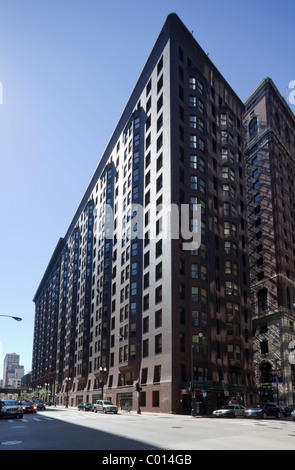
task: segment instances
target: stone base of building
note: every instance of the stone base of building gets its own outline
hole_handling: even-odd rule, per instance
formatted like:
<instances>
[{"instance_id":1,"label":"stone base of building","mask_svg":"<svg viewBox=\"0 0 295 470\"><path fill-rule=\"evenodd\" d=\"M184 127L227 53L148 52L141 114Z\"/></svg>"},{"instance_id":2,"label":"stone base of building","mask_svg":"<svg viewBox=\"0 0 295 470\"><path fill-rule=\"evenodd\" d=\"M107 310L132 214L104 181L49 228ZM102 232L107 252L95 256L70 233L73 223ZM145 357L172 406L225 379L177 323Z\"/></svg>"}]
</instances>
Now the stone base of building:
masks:
<instances>
[{"instance_id":1,"label":"stone base of building","mask_svg":"<svg viewBox=\"0 0 295 470\"><path fill-rule=\"evenodd\" d=\"M193 408L191 391L187 388L180 388L175 386L170 383L160 384L142 385L140 393L136 391L135 386L127 386L116 388L110 388L104 387L103 391L100 389L85 391L80 391L73 393L69 391L68 398L64 393L56 395L56 404L72 407L77 407L79 403L95 403L95 401L100 399L109 400L118 406L119 411L147 412L181 414L191 414ZM257 400L255 390L251 393L244 393L244 390L226 392L221 388L218 390L212 390L208 389L196 389L194 409L197 415L206 415L211 414L213 410L229 403L235 401L245 406L249 406Z\"/></svg>"}]
</instances>

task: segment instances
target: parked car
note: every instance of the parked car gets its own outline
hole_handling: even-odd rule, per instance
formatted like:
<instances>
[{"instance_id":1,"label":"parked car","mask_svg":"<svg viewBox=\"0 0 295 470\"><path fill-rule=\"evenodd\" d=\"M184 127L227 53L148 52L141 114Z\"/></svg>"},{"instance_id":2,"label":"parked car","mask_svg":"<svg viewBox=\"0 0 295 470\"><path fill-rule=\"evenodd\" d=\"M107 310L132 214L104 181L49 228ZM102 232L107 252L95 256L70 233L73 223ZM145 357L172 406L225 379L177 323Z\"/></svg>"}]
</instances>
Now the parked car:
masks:
<instances>
[{"instance_id":1,"label":"parked car","mask_svg":"<svg viewBox=\"0 0 295 470\"><path fill-rule=\"evenodd\" d=\"M269 416L273 416L279 418L281 418L283 413L281 409L277 404L273 403L258 403L249 408L245 410L245 417L248 418L261 418L265 419Z\"/></svg>"},{"instance_id":2,"label":"parked car","mask_svg":"<svg viewBox=\"0 0 295 470\"><path fill-rule=\"evenodd\" d=\"M13 417L23 418L23 409L21 405L15 400L0 400L0 418L3 418L9 416L15 416Z\"/></svg>"},{"instance_id":3,"label":"parked car","mask_svg":"<svg viewBox=\"0 0 295 470\"><path fill-rule=\"evenodd\" d=\"M295 408L291 413L291 418L295 423Z\"/></svg>"},{"instance_id":4,"label":"parked car","mask_svg":"<svg viewBox=\"0 0 295 470\"><path fill-rule=\"evenodd\" d=\"M42 409L40 410L45 410L46 408L46 406L44 402L39 400L34 400L34 404L37 406L37 410Z\"/></svg>"},{"instance_id":5,"label":"parked car","mask_svg":"<svg viewBox=\"0 0 295 470\"><path fill-rule=\"evenodd\" d=\"M295 408L295 404L291 404L293 405L289 405L284 407L284 411L283 412L284 416L291 416L293 410L294 412Z\"/></svg>"},{"instance_id":6,"label":"parked car","mask_svg":"<svg viewBox=\"0 0 295 470\"><path fill-rule=\"evenodd\" d=\"M95 404L93 405L94 409L95 412L100 411L104 412L105 413L115 413L115 415L118 411L118 407L111 402L112 401L102 400L97 400Z\"/></svg>"},{"instance_id":7,"label":"parked car","mask_svg":"<svg viewBox=\"0 0 295 470\"><path fill-rule=\"evenodd\" d=\"M218 417L242 417L244 416L245 408L241 405L233 404L235 405L229 405L225 406L220 409L216 410L213 412L213 416Z\"/></svg>"},{"instance_id":8,"label":"parked car","mask_svg":"<svg viewBox=\"0 0 295 470\"><path fill-rule=\"evenodd\" d=\"M30 401L22 401L21 404L24 413L36 413L37 411L37 405Z\"/></svg>"},{"instance_id":9,"label":"parked car","mask_svg":"<svg viewBox=\"0 0 295 470\"><path fill-rule=\"evenodd\" d=\"M93 411L93 405L90 403L80 403L78 406L78 410L81 411L79 410L89 411Z\"/></svg>"}]
</instances>

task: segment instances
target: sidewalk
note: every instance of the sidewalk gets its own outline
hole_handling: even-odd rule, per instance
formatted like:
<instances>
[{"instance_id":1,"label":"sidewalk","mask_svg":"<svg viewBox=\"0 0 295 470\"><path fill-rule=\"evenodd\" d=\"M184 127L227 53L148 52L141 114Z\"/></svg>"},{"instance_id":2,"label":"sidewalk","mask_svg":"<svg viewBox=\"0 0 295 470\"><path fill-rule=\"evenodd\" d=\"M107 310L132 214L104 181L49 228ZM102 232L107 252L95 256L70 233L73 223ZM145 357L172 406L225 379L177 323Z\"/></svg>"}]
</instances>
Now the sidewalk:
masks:
<instances>
[{"instance_id":1,"label":"sidewalk","mask_svg":"<svg viewBox=\"0 0 295 470\"><path fill-rule=\"evenodd\" d=\"M181 417L186 418L199 418L212 417L212 415L198 415L194 416L194 417L189 414L182 414L158 412L149 411L145 411L141 410L141 413L137 413L137 410L133 410L127 411L120 409L119 408L118 413L119 414L136 415L140 416L144 415L161 417L166 418L171 417L171 418L175 417L177 418ZM69 406L68 408L64 405L53 405L49 406L45 406L47 411L51 409L53 410L55 409L69 411L78 411L78 407ZM86 411L82 411L85 413L89 413L89 411L85 412Z\"/></svg>"}]
</instances>

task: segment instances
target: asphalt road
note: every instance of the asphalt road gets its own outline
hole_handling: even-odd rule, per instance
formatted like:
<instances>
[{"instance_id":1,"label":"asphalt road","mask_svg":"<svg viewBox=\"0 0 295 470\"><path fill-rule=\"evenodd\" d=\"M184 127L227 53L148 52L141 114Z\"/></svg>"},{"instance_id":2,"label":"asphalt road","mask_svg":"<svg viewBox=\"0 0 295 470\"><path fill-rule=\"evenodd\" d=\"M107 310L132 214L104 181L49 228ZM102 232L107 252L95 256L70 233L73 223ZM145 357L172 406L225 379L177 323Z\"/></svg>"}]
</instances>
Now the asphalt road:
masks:
<instances>
[{"instance_id":1,"label":"asphalt road","mask_svg":"<svg viewBox=\"0 0 295 470\"><path fill-rule=\"evenodd\" d=\"M138 415L134 413L125 413L114 415L80 411L75 409L49 408L45 411L40 411L36 414L25 414L23 419L6 419L0 420L0 450L94 450L102 451L101 455L109 455L110 451L137 451L141 450L156 453L162 451L175 451L218 450L295 450L295 423L286 418L279 420L272 418L260 420L238 418L234 419L211 418L145 413Z\"/></svg>"}]
</instances>

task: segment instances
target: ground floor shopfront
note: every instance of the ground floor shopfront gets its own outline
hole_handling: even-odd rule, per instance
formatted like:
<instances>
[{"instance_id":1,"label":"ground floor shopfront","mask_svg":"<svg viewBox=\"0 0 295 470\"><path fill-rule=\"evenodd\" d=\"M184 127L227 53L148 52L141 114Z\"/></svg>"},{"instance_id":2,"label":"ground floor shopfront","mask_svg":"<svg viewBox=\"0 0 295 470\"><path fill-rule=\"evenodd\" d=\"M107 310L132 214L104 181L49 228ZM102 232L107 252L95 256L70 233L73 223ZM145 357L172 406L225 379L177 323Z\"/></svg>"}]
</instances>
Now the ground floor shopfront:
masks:
<instances>
[{"instance_id":1,"label":"ground floor shopfront","mask_svg":"<svg viewBox=\"0 0 295 470\"><path fill-rule=\"evenodd\" d=\"M74 407L83 402L94 403L99 399L109 400L118 406L119 410L129 409L127 410L140 411L187 414L191 414L193 405L197 414L205 415L211 414L213 410L228 404L230 402L236 402L245 406L249 406L257 401L257 397L256 390L247 391L241 386L224 386L224 384L202 383L200 388L195 388L195 397L192 401L192 394L188 384L181 384L181 386L174 386L168 384L148 385L142 386L140 391L136 391L135 385L126 387L115 388L110 388L104 387L103 389L78 391L75 393L70 392L67 394L63 393L56 396L55 404Z\"/></svg>"},{"instance_id":2,"label":"ground floor shopfront","mask_svg":"<svg viewBox=\"0 0 295 470\"><path fill-rule=\"evenodd\" d=\"M169 392L168 387L160 386L143 386L140 391L137 391L134 386L122 387L114 389L105 387L102 389L82 391L63 393L57 394L55 401L57 405L62 405L74 407L83 402L94 403L99 399L109 400L118 406L119 410L125 409L134 410L139 410L162 412L176 412L171 403L171 392Z\"/></svg>"}]
</instances>

